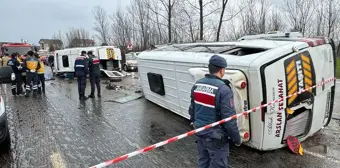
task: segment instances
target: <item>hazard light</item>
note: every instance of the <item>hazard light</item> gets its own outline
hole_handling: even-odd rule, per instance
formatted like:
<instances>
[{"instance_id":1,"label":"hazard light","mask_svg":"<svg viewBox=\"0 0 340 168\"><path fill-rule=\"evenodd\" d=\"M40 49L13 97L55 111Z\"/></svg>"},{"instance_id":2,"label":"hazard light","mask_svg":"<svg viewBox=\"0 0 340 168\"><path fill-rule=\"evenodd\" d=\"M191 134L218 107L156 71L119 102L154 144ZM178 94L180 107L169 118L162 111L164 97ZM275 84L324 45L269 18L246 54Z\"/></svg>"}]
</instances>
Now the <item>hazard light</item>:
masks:
<instances>
[{"instance_id":1,"label":"hazard light","mask_svg":"<svg viewBox=\"0 0 340 168\"><path fill-rule=\"evenodd\" d=\"M243 89L246 88L246 84L247 86L246 82L242 82L240 87Z\"/></svg>"},{"instance_id":2,"label":"hazard light","mask_svg":"<svg viewBox=\"0 0 340 168\"><path fill-rule=\"evenodd\" d=\"M329 39L326 37L321 37L317 38L305 38L300 41L307 43L310 47L314 47L322 45L327 44L329 43Z\"/></svg>"},{"instance_id":3,"label":"hazard light","mask_svg":"<svg viewBox=\"0 0 340 168\"><path fill-rule=\"evenodd\" d=\"M246 132L243 134L244 139L248 139L249 138L249 134L250 133Z\"/></svg>"}]
</instances>

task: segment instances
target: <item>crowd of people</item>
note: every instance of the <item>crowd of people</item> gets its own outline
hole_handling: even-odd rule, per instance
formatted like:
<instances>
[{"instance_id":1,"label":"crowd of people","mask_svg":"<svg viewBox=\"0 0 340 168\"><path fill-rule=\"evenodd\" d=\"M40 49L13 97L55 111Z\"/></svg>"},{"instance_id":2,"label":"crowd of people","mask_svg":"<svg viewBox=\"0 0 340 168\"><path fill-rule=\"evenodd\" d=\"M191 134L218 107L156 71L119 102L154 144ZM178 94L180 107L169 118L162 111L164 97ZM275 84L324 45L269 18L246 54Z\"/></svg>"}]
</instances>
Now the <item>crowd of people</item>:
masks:
<instances>
[{"instance_id":1,"label":"crowd of people","mask_svg":"<svg viewBox=\"0 0 340 168\"><path fill-rule=\"evenodd\" d=\"M12 69L15 75L15 80L13 80L12 86L11 90L13 95L17 96L21 95L22 96L29 97L32 90L33 92L33 96L37 96L39 94L45 93L45 84L44 69L44 65L39 54L31 50L24 55L20 55L19 53L12 53L10 57L7 52L2 58L1 65L4 66L8 66L12 67Z\"/></svg>"},{"instance_id":2,"label":"crowd of people","mask_svg":"<svg viewBox=\"0 0 340 168\"><path fill-rule=\"evenodd\" d=\"M31 50L24 55L20 55L19 53L12 53L10 57L7 52L1 59L1 66L11 66L15 75L15 79L12 84L12 94L16 96L22 96L29 97L32 90L33 96L37 96L39 94L45 93L45 88L44 63L38 53ZM97 88L97 97L101 97L100 76L101 75L100 68L100 61L98 57L94 55L92 51L82 51L80 56L76 58L74 67L75 71L75 76L77 77L78 85L79 99L84 100L90 98L94 98L95 88ZM87 75L89 75L91 86L91 94L87 97L85 94ZM54 61L48 59L49 63Z\"/></svg>"}]
</instances>

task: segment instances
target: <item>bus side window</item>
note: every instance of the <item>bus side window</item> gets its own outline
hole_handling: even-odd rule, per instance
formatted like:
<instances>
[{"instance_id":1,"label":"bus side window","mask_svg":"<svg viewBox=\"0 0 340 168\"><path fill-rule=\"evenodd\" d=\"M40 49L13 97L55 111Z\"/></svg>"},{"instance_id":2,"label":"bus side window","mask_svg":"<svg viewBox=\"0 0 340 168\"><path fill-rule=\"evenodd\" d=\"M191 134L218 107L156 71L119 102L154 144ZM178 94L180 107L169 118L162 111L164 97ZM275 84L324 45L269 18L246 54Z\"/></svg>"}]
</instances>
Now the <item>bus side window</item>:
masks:
<instances>
[{"instance_id":1,"label":"bus side window","mask_svg":"<svg viewBox=\"0 0 340 168\"><path fill-rule=\"evenodd\" d=\"M63 67L69 67L69 60L67 55L63 55L62 57Z\"/></svg>"}]
</instances>

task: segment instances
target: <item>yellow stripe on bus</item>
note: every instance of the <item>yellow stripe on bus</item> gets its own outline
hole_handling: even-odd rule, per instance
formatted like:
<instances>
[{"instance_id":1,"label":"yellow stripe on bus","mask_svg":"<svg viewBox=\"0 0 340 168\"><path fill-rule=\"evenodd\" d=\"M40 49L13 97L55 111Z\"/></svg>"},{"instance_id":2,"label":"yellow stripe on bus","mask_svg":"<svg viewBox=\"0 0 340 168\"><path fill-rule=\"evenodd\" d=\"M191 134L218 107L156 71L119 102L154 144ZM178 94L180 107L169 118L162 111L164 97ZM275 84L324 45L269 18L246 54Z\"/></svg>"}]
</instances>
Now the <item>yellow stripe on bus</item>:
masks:
<instances>
[{"instance_id":1,"label":"yellow stripe on bus","mask_svg":"<svg viewBox=\"0 0 340 168\"><path fill-rule=\"evenodd\" d=\"M305 89L307 89L311 87L312 85L305 84ZM310 92L312 92L312 89L307 90Z\"/></svg>"},{"instance_id":2,"label":"yellow stripe on bus","mask_svg":"<svg viewBox=\"0 0 340 168\"><path fill-rule=\"evenodd\" d=\"M312 76L311 72L307 71L304 71L304 75L309 78L312 78Z\"/></svg>"},{"instance_id":3,"label":"yellow stripe on bus","mask_svg":"<svg viewBox=\"0 0 340 168\"><path fill-rule=\"evenodd\" d=\"M297 84L297 82L296 78L293 78L288 84L288 90L290 90L292 86Z\"/></svg>"},{"instance_id":4,"label":"yellow stripe on bus","mask_svg":"<svg viewBox=\"0 0 340 168\"><path fill-rule=\"evenodd\" d=\"M288 75L289 71L290 73L292 69L295 68L295 62L293 59L288 65L286 68L286 72Z\"/></svg>"},{"instance_id":5,"label":"yellow stripe on bus","mask_svg":"<svg viewBox=\"0 0 340 168\"><path fill-rule=\"evenodd\" d=\"M311 71L311 66L305 62L303 62L303 68L306 70Z\"/></svg>"},{"instance_id":6,"label":"yellow stripe on bus","mask_svg":"<svg viewBox=\"0 0 340 168\"><path fill-rule=\"evenodd\" d=\"M293 93L297 92L297 85L295 85L289 90L288 95L295 94Z\"/></svg>"},{"instance_id":7,"label":"yellow stripe on bus","mask_svg":"<svg viewBox=\"0 0 340 168\"><path fill-rule=\"evenodd\" d=\"M306 78L305 76L304 81L306 85L309 84L307 85L312 86L312 80L308 78Z\"/></svg>"},{"instance_id":8,"label":"yellow stripe on bus","mask_svg":"<svg viewBox=\"0 0 340 168\"><path fill-rule=\"evenodd\" d=\"M292 80L292 78L296 76L296 69L294 69L288 74L287 79L288 82Z\"/></svg>"},{"instance_id":9,"label":"yellow stripe on bus","mask_svg":"<svg viewBox=\"0 0 340 168\"><path fill-rule=\"evenodd\" d=\"M301 55L301 59L307 63L310 64L310 59L306 56L302 54Z\"/></svg>"}]
</instances>

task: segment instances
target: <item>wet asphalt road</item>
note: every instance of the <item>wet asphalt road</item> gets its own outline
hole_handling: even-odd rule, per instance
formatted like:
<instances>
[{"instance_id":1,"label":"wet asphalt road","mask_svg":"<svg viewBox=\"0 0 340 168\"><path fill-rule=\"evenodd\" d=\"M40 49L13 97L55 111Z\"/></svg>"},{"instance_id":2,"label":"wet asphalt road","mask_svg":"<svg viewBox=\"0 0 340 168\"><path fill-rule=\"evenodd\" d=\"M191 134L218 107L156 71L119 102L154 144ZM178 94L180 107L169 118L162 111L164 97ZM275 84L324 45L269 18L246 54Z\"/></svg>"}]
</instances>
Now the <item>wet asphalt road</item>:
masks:
<instances>
[{"instance_id":1,"label":"wet asphalt road","mask_svg":"<svg viewBox=\"0 0 340 168\"><path fill-rule=\"evenodd\" d=\"M11 137L11 151L3 151L0 155L0 167L6 168L15 167L52 167L65 168L88 167L118 156L182 133L190 130L189 121L158 106L142 98L122 104L113 102L111 100L133 94L138 87L138 80L128 76L123 82L114 83L128 88L118 91L108 90L102 85L103 95L102 99L90 99L83 103L78 100L76 81L55 80L46 82L46 95L41 95L36 98L14 97L10 94L9 86L5 89L7 93L3 94L6 104L10 127ZM244 146L238 148L232 147L229 164L231 168L246 168L250 167L273 168L284 168L321 167L330 168L340 167L340 104L336 104L333 119L328 127L303 143L306 153L302 156L293 155L288 149L282 149L269 152L260 152ZM111 167L132 167L155 168L196 167L197 152L193 137L189 137L179 141L154 150L119 163ZM340 84L338 84L336 100L340 100ZM86 91L89 93L89 86Z\"/></svg>"}]
</instances>

